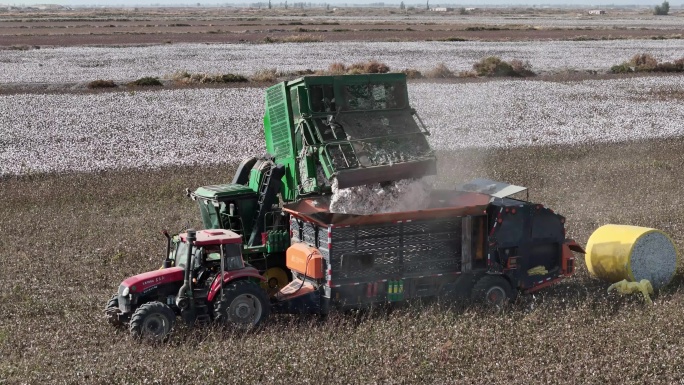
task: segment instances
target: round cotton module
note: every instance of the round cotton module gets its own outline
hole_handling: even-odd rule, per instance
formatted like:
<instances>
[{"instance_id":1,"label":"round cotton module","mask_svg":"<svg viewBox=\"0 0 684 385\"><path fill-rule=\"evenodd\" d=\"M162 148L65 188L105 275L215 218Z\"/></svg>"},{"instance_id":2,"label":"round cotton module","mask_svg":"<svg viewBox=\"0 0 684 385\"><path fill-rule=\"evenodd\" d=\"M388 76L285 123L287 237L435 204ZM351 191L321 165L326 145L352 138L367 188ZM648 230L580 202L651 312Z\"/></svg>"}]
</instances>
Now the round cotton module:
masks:
<instances>
[{"instance_id":1,"label":"round cotton module","mask_svg":"<svg viewBox=\"0 0 684 385\"><path fill-rule=\"evenodd\" d=\"M654 288L657 289L669 283L675 273L678 255L675 245L666 233L655 229L633 226L609 224L601 227L592 234L587 244L587 253L585 259L589 272L594 276L612 283L625 279L637 283L643 279L649 280Z\"/></svg>"}]
</instances>

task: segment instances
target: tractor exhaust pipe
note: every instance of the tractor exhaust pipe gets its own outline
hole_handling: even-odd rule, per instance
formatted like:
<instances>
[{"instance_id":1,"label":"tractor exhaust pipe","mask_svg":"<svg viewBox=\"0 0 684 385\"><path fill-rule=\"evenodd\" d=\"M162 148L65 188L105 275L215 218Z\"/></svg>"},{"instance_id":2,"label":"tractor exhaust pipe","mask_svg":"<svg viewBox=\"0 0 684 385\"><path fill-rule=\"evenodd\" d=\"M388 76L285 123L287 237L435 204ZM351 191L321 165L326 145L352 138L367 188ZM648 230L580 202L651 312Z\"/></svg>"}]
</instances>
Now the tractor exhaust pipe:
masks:
<instances>
[{"instance_id":1,"label":"tractor exhaust pipe","mask_svg":"<svg viewBox=\"0 0 684 385\"><path fill-rule=\"evenodd\" d=\"M181 311L181 313L186 322L191 323L194 316L194 303L192 293L191 270L192 272L192 255L193 245L196 239L196 231L192 229L187 229L187 236L188 250L184 275L184 280L183 284L179 290L176 300L176 304Z\"/></svg>"},{"instance_id":2,"label":"tractor exhaust pipe","mask_svg":"<svg viewBox=\"0 0 684 385\"><path fill-rule=\"evenodd\" d=\"M162 234L166 237L167 243L166 254L165 258L163 262L163 268L167 268L171 267L171 261L169 257L171 248L171 237L166 229L165 228L162 232Z\"/></svg>"}]
</instances>

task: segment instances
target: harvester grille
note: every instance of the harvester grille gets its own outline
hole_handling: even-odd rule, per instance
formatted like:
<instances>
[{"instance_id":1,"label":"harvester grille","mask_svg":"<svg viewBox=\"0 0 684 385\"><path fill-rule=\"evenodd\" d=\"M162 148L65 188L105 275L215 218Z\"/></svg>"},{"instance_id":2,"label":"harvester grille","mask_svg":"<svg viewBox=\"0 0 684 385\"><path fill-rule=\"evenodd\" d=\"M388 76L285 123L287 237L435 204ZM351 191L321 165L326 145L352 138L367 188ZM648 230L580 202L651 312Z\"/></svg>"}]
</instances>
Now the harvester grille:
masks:
<instances>
[{"instance_id":1,"label":"harvester grille","mask_svg":"<svg viewBox=\"0 0 684 385\"><path fill-rule=\"evenodd\" d=\"M271 136L274 154L277 159L291 157L292 152L288 116L288 111L285 86L282 83L268 88L267 93L267 103L270 122Z\"/></svg>"}]
</instances>

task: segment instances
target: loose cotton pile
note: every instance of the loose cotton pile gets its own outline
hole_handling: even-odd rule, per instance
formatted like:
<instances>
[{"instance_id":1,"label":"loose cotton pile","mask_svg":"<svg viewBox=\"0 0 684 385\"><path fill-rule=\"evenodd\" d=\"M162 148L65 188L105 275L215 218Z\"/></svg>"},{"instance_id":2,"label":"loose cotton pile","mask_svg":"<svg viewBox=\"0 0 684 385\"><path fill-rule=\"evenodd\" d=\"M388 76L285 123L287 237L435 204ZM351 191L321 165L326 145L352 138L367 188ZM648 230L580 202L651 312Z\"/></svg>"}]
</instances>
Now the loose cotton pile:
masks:
<instances>
[{"instance_id":1,"label":"loose cotton pile","mask_svg":"<svg viewBox=\"0 0 684 385\"><path fill-rule=\"evenodd\" d=\"M427 208L434 178L425 177L420 179L406 179L397 181L387 185L375 184L358 186L344 189L338 188L336 179L332 185L333 193L328 211L338 213L364 215L418 210Z\"/></svg>"}]
</instances>

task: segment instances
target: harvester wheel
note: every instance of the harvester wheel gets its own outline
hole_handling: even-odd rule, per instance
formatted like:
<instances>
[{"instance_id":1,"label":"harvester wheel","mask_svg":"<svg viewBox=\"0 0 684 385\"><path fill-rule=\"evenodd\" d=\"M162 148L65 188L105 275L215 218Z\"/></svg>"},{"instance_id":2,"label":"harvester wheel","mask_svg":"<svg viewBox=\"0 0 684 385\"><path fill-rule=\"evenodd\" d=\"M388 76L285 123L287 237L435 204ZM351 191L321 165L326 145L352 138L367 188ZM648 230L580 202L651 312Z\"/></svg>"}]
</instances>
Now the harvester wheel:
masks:
<instances>
[{"instance_id":1,"label":"harvester wheel","mask_svg":"<svg viewBox=\"0 0 684 385\"><path fill-rule=\"evenodd\" d=\"M162 341L169 335L175 323L176 316L173 310L162 302L155 301L143 304L135 311L131 318L130 325L130 332L133 337L137 339L141 338L156 341Z\"/></svg>"},{"instance_id":2,"label":"harvester wheel","mask_svg":"<svg viewBox=\"0 0 684 385\"><path fill-rule=\"evenodd\" d=\"M486 306L499 309L509 302L513 299L513 290L507 280L501 276L491 275L485 275L476 282L472 290L471 296L472 300L478 303L485 304Z\"/></svg>"},{"instance_id":3,"label":"harvester wheel","mask_svg":"<svg viewBox=\"0 0 684 385\"><path fill-rule=\"evenodd\" d=\"M109 323L115 326L120 326L123 324L118 320L117 314L119 313L118 294L114 294L107 302L104 309L107 319Z\"/></svg>"},{"instance_id":4,"label":"harvester wheel","mask_svg":"<svg viewBox=\"0 0 684 385\"><path fill-rule=\"evenodd\" d=\"M245 280L241 280L228 284L224 289L224 293L222 298L218 298L214 306L215 318L217 322L243 329L249 329L258 325L270 315L270 305L266 293L258 284Z\"/></svg>"}]
</instances>

